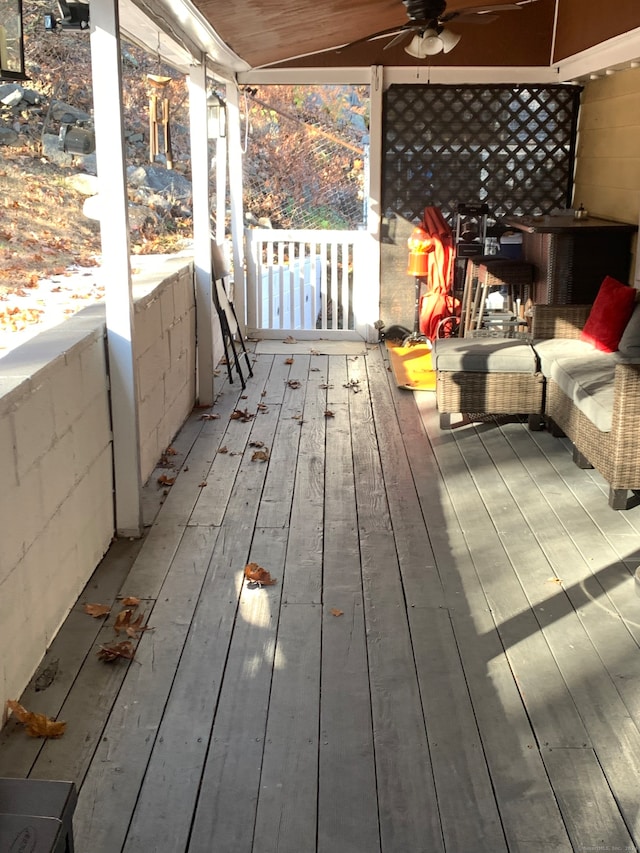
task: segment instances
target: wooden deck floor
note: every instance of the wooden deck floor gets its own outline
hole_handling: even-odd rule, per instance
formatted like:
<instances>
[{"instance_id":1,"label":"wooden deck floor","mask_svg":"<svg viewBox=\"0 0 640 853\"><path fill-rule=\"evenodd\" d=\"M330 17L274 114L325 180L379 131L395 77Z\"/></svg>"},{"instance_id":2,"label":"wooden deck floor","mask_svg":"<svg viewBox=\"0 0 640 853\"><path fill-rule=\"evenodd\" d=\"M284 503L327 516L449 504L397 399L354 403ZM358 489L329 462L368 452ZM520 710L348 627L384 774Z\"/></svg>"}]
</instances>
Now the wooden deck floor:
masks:
<instances>
[{"instance_id":1,"label":"wooden deck floor","mask_svg":"<svg viewBox=\"0 0 640 853\"><path fill-rule=\"evenodd\" d=\"M432 394L397 390L379 348L354 356L305 354L256 356L255 375L242 398L227 387L205 421L197 411L174 442L177 476L142 543L117 542L70 615L22 701L27 707L67 720L67 732L59 741L33 741L11 722L0 735L0 775L74 779L81 789L74 824L77 853L317 853L474 853L636 850L640 842L640 604L632 574L640 561L640 508L617 513L607 507L607 490L596 474L574 467L567 442L516 423L485 423L440 433ZM133 663L98 661L97 645L114 640L114 612L104 623L83 613L84 602L114 603L118 595L141 597L154 629L143 634ZM254 560L278 579L275 586L251 589L243 581L243 568ZM154 480L147 491L150 516L162 493ZM269 462L252 461L256 441L270 450ZM253 418L229 420L234 409L246 410Z\"/></svg>"}]
</instances>

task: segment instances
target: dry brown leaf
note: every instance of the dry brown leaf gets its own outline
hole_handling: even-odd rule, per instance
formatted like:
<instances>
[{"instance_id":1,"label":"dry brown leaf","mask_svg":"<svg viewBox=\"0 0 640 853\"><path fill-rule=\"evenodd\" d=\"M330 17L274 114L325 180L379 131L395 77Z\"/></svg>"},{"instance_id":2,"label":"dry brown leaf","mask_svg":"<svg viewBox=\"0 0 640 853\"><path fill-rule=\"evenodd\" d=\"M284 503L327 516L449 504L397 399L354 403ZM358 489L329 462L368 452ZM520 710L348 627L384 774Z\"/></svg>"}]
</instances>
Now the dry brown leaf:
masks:
<instances>
[{"instance_id":1,"label":"dry brown leaf","mask_svg":"<svg viewBox=\"0 0 640 853\"><path fill-rule=\"evenodd\" d=\"M269 453L268 448L264 450L257 450L252 454L251 461L260 461L265 462L269 460Z\"/></svg>"},{"instance_id":2,"label":"dry brown leaf","mask_svg":"<svg viewBox=\"0 0 640 853\"><path fill-rule=\"evenodd\" d=\"M295 344L298 342L295 338L291 336L286 336L288 337L283 340L283 343L288 344Z\"/></svg>"},{"instance_id":3,"label":"dry brown leaf","mask_svg":"<svg viewBox=\"0 0 640 853\"><path fill-rule=\"evenodd\" d=\"M230 420L239 420L244 423L249 421L255 416L249 413L247 409L243 410L235 409L230 416Z\"/></svg>"},{"instance_id":4,"label":"dry brown leaf","mask_svg":"<svg viewBox=\"0 0 640 853\"><path fill-rule=\"evenodd\" d=\"M245 566L244 573L247 580L260 586L269 585L274 585L277 581L271 577L270 573L256 563L252 562Z\"/></svg>"},{"instance_id":5,"label":"dry brown leaf","mask_svg":"<svg viewBox=\"0 0 640 853\"><path fill-rule=\"evenodd\" d=\"M172 446L168 446L165 451L165 455L169 456L173 455L177 455L177 451Z\"/></svg>"},{"instance_id":6,"label":"dry brown leaf","mask_svg":"<svg viewBox=\"0 0 640 853\"><path fill-rule=\"evenodd\" d=\"M298 380L288 380L287 383L288 387L292 388L293 389L299 389L301 386L301 382Z\"/></svg>"},{"instance_id":7,"label":"dry brown leaf","mask_svg":"<svg viewBox=\"0 0 640 853\"><path fill-rule=\"evenodd\" d=\"M293 364L294 362L294 358L292 357L288 357L290 358L285 359L284 364L289 365Z\"/></svg>"},{"instance_id":8,"label":"dry brown leaf","mask_svg":"<svg viewBox=\"0 0 640 853\"><path fill-rule=\"evenodd\" d=\"M261 412L265 412L268 411L268 407L266 404L262 403L258 403L257 407L257 411Z\"/></svg>"},{"instance_id":9,"label":"dry brown leaf","mask_svg":"<svg viewBox=\"0 0 640 853\"><path fill-rule=\"evenodd\" d=\"M343 615L344 611L341 610L336 608L331 609L331 614L335 617L339 617Z\"/></svg>"},{"instance_id":10,"label":"dry brown leaf","mask_svg":"<svg viewBox=\"0 0 640 853\"><path fill-rule=\"evenodd\" d=\"M129 608L125 608L118 613L113 626L117 635L123 630L126 630L130 623L133 614L133 610Z\"/></svg>"},{"instance_id":11,"label":"dry brown leaf","mask_svg":"<svg viewBox=\"0 0 640 853\"><path fill-rule=\"evenodd\" d=\"M226 454L229 452L227 446L223 446L218 449L218 453L222 454Z\"/></svg>"},{"instance_id":12,"label":"dry brown leaf","mask_svg":"<svg viewBox=\"0 0 640 853\"><path fill-rule=\"evenodd\" d=\"M28 711L24 707L14 700L7 700L7 706L16 717L19 722L23 724L28 735L32 737L55 738L61 737L64 733L66 726L66 722L62 721L56 721L43 714Z\"/></svg>"},{"instance_id":13,"label":"dry brown leaf","mask_svg":"<svg viewBox=\"0 0 640 853\"><path fill-rule=\"evenodd\" d=\"M204 481L198 484L199 489L200 488L203 488L207 486L207 482L205 481Z\"/></svg>"},{"instance_id":14,"label":"dry brown leaf","mask_svg":"<svg viewBox=\"0 0 640 853\"><path fill-rule=\"evenodd\" d=\"M158 477L157 481L159 485L166 485L170 486L174 484L176 477L169 477L165 474L163 474Z\"/></svg>"},{"instance_id":15,"label":"dry brown leaf","mask_svg":"<svg viewBox=\"0 0 640 853\"><path fill-rule=\"evenodd\" d=\"M129 637L133 639L138 639L141 633L147 630L153 630L153 628L147 624L145 625L142 624L144 616L144 613L140 613L136 619L127 626L126 632Z\"/></svg>"},{"instance_id":16,"label":"dry brown leaf","mask_svg":"<svg viewBox=\"0 0 640 853\"><path fill-rule=\"evenodd\" d=\"M135 655L135 650L131 641L128 640L106 646L101 645L97 654L100 659L106 662L112 662L120 658L128 660L133 660Z\"/></svg>"},{"instance_id":17,"label":"dry brown leaf","mask_svg":"<svg viewBox=\"0 0 640 853\"><path fill-rule=\"evenodd\" d=\"M137 597L132 596L128 596L122 599L121 604L126 607L137 607L140 603L141 599Z\"/></svg>"},{"instance_id":18,"label":"dry brown leaf","mask_svg":"<svg viewBox=\"0 0 640 853\"><path fill-rule=\"evenodd\" d=\"M264 447L264 442L260 441L250 441L249 444L250 447L260 448Z\"/></svg>"},{"instance_id":19,"label":"dry brown leaf","mask_svg":"<svg viewBox=\"0 0 640 853\"><path fill-rule=\"evenodd\" d=\"M84 612L91 616L95 618L99 618L108 615L112 609L109 605L97 604L84 604Z\"/></svg>"},{"instance_id":20,"label":"dry brown leaf","mask_svg":"<svg viewBox=\"0 0 640 853\"><path fill-rule=\"evenodd\" d=\"M205 413L200 416L200 419L205 420L215 420L220 418L220 415L216 413Z\"/></svg>"},{"instance_id":21,"label":"dry brown leaf","mask_svg":"<svg viewBox=\"0 0 640 853\"><path fill-rule=\"evenodd\" d=\"M325 410L324 415L328 418L333 418L334 416L334 412L330 410Z\"/></svg>"}]
</instances>

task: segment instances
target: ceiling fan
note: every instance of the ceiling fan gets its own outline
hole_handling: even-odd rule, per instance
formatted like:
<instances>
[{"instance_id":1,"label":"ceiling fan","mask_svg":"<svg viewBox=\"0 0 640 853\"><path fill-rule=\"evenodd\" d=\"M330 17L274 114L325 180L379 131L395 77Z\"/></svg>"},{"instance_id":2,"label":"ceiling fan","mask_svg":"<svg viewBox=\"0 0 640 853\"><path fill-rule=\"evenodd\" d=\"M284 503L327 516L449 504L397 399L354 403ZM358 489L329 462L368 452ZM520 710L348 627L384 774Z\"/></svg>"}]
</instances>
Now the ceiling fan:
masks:
<instances>
[{"instance_id":1,"label":"ceiling fan","mask_svg":"<svg viewBox=\"0 0 640 853\"><path fill-rule=\"evenodd\" d=\"M453 49L460 40L461 35L448 29L445 25L454 20L466 23L489 23L496 20L496 12L521 10L525 6L536 0L520 0L512 3L494 4L476 7L467 7L451 12L446 12L446 0L402 0L410 20L400 27L393 27L374 33L350 43L339 49L340 51L361 43L389 36L394 36L385 46L386 50L404 41L408 36L412 36L410 43L405 47L405 51L416 58L422 58L442 52L447 53Z\"/></svg>"}]
</instances>

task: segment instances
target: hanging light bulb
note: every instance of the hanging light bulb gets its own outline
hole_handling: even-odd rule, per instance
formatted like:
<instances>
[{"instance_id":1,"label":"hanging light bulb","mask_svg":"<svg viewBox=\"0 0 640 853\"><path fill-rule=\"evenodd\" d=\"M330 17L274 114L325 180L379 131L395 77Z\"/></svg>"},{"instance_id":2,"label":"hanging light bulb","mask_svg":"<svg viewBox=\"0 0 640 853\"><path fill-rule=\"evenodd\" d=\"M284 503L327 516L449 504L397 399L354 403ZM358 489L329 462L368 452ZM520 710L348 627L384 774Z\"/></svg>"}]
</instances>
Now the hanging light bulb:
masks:
<instances>
[{"instance_id":1,"label":"hanging light bulb","mask_svg":"<svg viewBox=\"0 0 640 853\"><path fill-rule=\"evenodd\" d=\"M461 38L461 34L452 31L443 27L439 35L439 37L443 45L443 52L448 53L458 44Z\"/></svg>"},{"instance_id":2,"label":"hanging light bulb","mask_svg":"<svg viewBox=\"0 0 640 853\"><path fill-rule=\"evenodd\" d=\"M409 45L404 49L407 53L415 58L423 59L427 56L423 48L423 37L417 33L412 39Z\"/></svg>"},{"instance_id":3,"label":"hanging light bulb","mask_svg":"<svg viewBox=\"0 0 640 853\"><path fill-rule=\"evenodd\" d=\"M436 29L429 29L424 32L422 43L422 49L426 55L435 55L439 53L443 50L443 44Z\"/></svg>"}]
</instances>

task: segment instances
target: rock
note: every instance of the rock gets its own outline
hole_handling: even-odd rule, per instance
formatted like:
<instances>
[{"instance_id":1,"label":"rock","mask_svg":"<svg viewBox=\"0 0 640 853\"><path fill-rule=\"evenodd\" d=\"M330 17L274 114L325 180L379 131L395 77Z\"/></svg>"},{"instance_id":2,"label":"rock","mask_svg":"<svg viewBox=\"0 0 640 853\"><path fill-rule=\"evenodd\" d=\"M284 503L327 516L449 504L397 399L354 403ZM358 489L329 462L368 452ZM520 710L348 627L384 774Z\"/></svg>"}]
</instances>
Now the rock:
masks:
<instances>
[{"instance_id":1,"label":"rock","mask_svg":"<svg viewBox=\"0 0 640 853\"><path fill-rule=\"evenodd\" d=\"M62 123L89 122L91 118L89 114L66 103L59 101L51 101L51 118Z\"/></svg>"},{"instance_id":2,"label":"rock","mask_svg":"<svg viewBox=\"0 0 640 853\"><path fill-rule=\"evenodd\" d=\"M65 180L68 186L85 196L93 196L97 194L99 190L98 178L94 175L83 173L77 173L70 176Z\"/></svg>"},{"instance_id":3,"label":"rock","mask_svg":"<svg viewBox=\"0 0 640 853\"><path fill-rule=\"evenodd\" d=\"M6 106L17 106L23 98L23 88L18 84L5 84L0 86L0 102Z\"/></svg>"},{"instance_id":4,"label":"rock","mask_svg":"<svg viewBox=\"0 0 640 853\"><path fill-rule=\"evenodd\" d=\"M60 166L71 166L73 162L73 155L61 151L59 136L56 134L44 134L42 138L42 153L48 160Z\"/></svg>"},{"instance_id":5,"label":"rock","mask_svg":"<svg viewBox=\"0 0 640 853\"><path fill-rule=\"evenodd\" d=\"M22 98L27 104L32 105L38 105L42 103L42 95L38 92L31 89L23 88Z\"/></svg>"},{"instance_id":6,"label":"rock","mask_svg":"<svg viewBox=\"0 0 640 853\"><path fill-rule=\"evenodd\" d=\"M141 166L136 167L131 165L127 170L127 176L129 185L136 188L145 186L147 181L147 173L145 167Z\"/></svg>"},{"instance_id":7,"label":"rock","mask_svg":"<svg viewBox=\"0 0 640 853\"><path fill-rule=\"evenodd\" d=\"M0 146L8 146L12 145L16 143L18 139L18 134L13 128L0 126Z\"/></svg>"}]
</instances>

